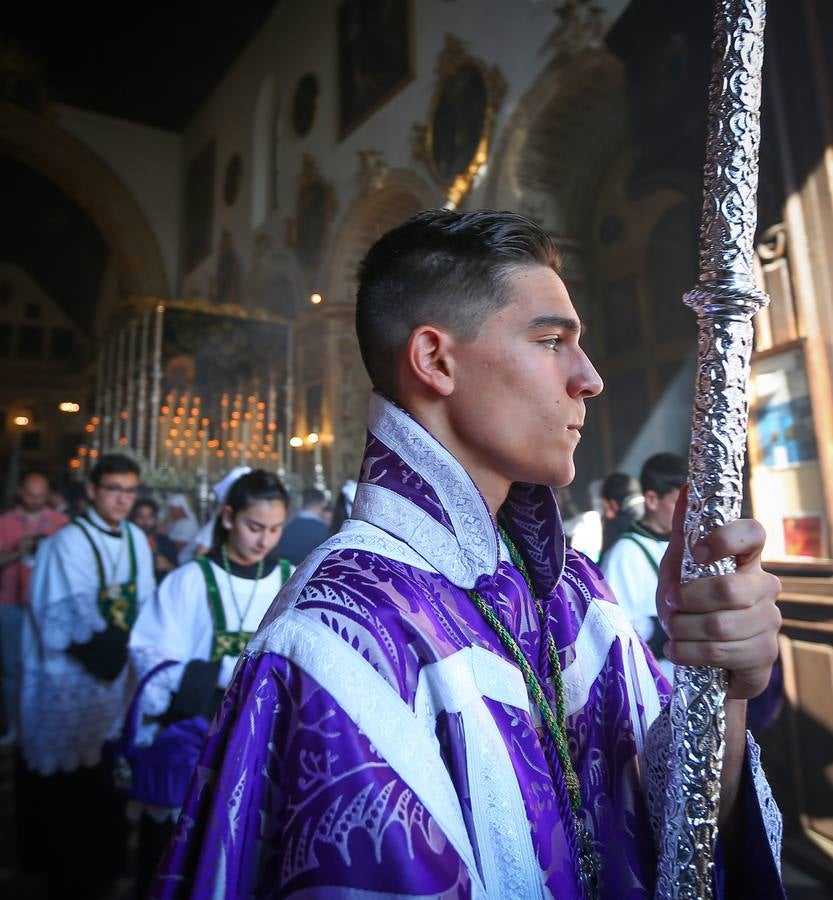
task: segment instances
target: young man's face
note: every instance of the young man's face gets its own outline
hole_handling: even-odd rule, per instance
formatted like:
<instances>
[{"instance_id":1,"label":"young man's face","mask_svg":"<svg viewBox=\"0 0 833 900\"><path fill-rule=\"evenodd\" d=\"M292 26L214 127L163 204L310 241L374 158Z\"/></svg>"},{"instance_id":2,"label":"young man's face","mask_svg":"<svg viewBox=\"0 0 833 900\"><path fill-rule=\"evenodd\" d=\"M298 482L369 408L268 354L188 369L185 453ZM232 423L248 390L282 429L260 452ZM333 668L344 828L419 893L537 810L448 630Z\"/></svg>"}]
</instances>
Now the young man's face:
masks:
<instances>
[{"instance_id":1,"label":"young man's face","mask_svg":"<svg viewBox=\"0 0 833 900\"><path fill-rule=\"evenodd\" d=\"M642 520L652 529L661 534L669 534L672 529L674 512L681 488L673 488L662 496L652 490L645 491L645 514Z\"/></svg>"},{"instance_id":2,"label":"young man's face","mask_svg":"<svg viewBox=\"0 0 833 900\"><path fill-rule=\"evenodd\" d=\"M103 475L98 485L88 484L88 496L99 516L111 527L117 527L129 514L136 499L139 486L139 477L133 473L113 473Z\"/></svg>"},{"instance_id":3,"label":"young man's face","mask_svg":"<svg viewBox=\"0 0 833 900\"><path fill-rule=\"evenodd\" d=\"M157 516L154 508L146 504L142 504L137 507L134 512L132 517L135 524L139 526L148 535L155 533L157 526Z\"/></svg>"},{"instance_id":4,"label":"young man's face","mask_svg":"<svg viewBox=\"0 0 833 900\"><path fill-rule=\"evenodd\" d=\"M600 393L604 383L579 345L580 323L563 281L550 269L543 266L524 266L511 276L511 301L485 322L475 341L455 344L454 391L450 398L455 431L465 447L467 459L463 460L477 480L477 474L556 487L572 482L575 472L573 458L585 417L585 400Z\"/></svg>"}]
</instances>

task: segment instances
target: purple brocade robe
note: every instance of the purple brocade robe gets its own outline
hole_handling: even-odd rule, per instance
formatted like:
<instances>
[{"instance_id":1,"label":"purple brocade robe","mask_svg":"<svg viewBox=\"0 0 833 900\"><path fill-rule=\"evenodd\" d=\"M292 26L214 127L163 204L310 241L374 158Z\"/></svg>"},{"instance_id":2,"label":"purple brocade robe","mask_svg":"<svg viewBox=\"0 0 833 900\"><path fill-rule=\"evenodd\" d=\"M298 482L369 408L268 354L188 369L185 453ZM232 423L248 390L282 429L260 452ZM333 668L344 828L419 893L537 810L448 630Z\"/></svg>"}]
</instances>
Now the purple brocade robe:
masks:
<instances>
[{"instance_id":1,"label":"purple brocade robe","mask_svg":"<svg viewBox=\"0 0 833 900\"><path fill-rule=\"evenodd\" d=\"M368 443L351 521L304 562L277 598L242 660L211 730L171 844L158 870L153 898L194 897L392 898L397 897L581 898L575 828L560 763L517 666L471 601L468 591L477 589L518 642L552 703L554 682L532 595L506 552L486 503L461 465L408 414L378 395L372 396ZM653 896L656 865L654 831L662 826L667 685L592 562L566 548L553 493L544 487L515 484L500 517L522 555L549 618L562 669L570 755L581 785L583 819L600 860L599 897L626 900ZM744 815L742 866L750 898L783 897L779 874L780 820L751 743L741 799ZM721 865L717 866L717 895L723 895Z\"/></svg>"}]
</instances>

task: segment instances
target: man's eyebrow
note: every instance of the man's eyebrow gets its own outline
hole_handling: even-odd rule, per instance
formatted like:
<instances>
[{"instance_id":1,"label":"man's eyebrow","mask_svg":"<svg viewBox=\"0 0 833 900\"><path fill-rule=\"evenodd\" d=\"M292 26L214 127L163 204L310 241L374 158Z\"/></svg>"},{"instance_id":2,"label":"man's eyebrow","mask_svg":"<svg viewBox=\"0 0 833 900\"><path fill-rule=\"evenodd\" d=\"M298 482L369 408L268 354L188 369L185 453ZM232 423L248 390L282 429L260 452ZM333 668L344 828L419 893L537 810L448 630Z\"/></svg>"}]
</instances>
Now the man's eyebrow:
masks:
<instances>
[{"instance_id":1,"label":"man's eyebrow","mask_svg":"<svg viewBox=\"0 0 833 900\"><path fill-rule=\"evenodd\" d=\"M544 315L536 317L529 322L528 327L529 330L535 330L543 328L562 328L568 330L569 332L583 335L586 330L585 324L574 318L556 315Z\"/></svg>"}]
</instances>

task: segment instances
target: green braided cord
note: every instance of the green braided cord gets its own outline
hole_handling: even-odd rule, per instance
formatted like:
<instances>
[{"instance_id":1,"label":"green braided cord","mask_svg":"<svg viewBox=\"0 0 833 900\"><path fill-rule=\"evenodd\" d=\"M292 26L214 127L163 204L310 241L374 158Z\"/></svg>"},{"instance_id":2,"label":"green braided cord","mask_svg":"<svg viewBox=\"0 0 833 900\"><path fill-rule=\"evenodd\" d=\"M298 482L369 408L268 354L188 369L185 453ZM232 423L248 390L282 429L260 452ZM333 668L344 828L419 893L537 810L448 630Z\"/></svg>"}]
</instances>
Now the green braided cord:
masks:
<instances>
[{"instance_id":1,"label":"green braided cord","mask_svg":"<svg viewBox=\"0 0 833 900\"><path fill-rule=\"evenodd\" d=\"M527 568L517 549L505 531L501 527L500 532L509 549L512 561L522 575L534 600L542 630L546 636L548 654L553 672L556 712L554 713L535 673L516 640L501 622L479 592L475 591L468 592L473 603L520 668L529 693L539 710L545 726L552 739L560 760L572 809L576 814L581 806L580 783L569 755L562 674L554 640L549 630L543 604L535 594Z\"/></svg>"}]
</instances>

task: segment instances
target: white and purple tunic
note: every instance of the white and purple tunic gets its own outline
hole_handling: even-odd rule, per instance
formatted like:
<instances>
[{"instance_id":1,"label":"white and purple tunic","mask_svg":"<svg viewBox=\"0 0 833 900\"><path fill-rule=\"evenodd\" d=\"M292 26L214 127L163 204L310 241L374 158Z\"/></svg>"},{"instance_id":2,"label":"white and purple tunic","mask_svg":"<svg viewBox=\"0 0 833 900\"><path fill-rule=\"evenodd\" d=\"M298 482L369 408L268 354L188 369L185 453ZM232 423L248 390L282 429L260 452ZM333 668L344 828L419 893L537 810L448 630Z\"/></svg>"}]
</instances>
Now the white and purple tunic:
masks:
<instances>
[{"instance_id":1,"label":"white and purple tunic","mask_svg":"<svg viewBox=\"0 0 833 900\"><path fill-rule=\"evenodd\" d=\"M274 603L240 663L210 734L173 839L157 875L152 897L297 898L581 898L574 822L558 758L519 670L467 595L475 587L517 640L552 701L552 675L532 596L506 552L486 503L461 465L407 413L376 394L371 402L368 444L351 521L301 565ZM581 784L583 817L601 862L599 896L619 900L652 897L657 866L654 833L662 821L667 684L616 603L597 567L566 547L552 490L516 483L499 516L526 563L536 590L543 599L563 670L570 754ZM780 819L751 744L742 791L744 865L748 897L783 897L779 873ZM723 896L721 864L717 865L717 895Z\"/></svg>"}]
</instances>

